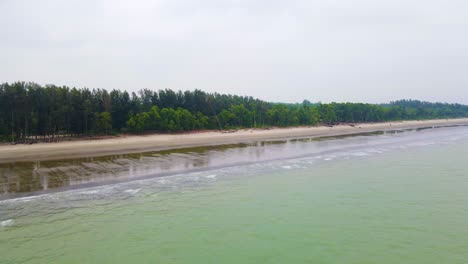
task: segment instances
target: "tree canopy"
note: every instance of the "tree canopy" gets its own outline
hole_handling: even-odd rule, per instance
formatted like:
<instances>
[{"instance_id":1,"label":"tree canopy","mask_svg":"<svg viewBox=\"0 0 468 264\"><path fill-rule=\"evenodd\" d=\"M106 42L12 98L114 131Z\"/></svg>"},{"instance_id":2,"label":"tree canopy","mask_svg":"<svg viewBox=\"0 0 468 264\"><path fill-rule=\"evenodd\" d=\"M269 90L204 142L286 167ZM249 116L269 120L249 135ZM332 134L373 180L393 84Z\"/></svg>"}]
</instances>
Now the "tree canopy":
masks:
<instances>
[{"instance_id":1,"label":"tree canopy","mask_svg":"<svg viewBox=\"0 0 468 264\"><path fill-rule=\"evenodd\" d=\"M307 100L297 104L275 103L267 102L247 96L243 96L209 93L200 90L188 91L175 91L168 89L156 91L144 89L137 93L117 90L108 91L104 89L72 88L64 86L47 85L43 86L35 83L17 82L0 84L0 139L14 141L27 138L51 138L61 135L77 136L82 135L95 135L126 132L137 133L148 131L171 132L204 129L217 129L308 125L365 122L375 122L401 120L468 117L468 106L459 104L433 103L414 100L403 100L384 104L348 103L312 103Z\"/></svg>"}]
</instances>

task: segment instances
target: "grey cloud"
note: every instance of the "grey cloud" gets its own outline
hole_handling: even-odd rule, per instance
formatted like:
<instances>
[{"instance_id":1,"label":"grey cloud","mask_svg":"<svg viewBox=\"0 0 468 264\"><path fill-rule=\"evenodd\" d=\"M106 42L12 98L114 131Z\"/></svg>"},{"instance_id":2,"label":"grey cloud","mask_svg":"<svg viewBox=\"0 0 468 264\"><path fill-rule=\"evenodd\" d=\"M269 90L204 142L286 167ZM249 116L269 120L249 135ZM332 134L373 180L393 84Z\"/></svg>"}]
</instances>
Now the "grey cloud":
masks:
<instances>
[{"instance_id":1,"label":"grey cloud","mask_svg":"<svg viewBox=\"0 0 468 264\"><path fill-rule=\"evenodd\" d=\"M134 90L145 88L199 89L256 96L267 100L293 102L306 98L312 101L350 101L383 102L403 98L468 103L468 35L468 2L456 0L438 1L369 0L289 1L249 1L245 0L201 1L178 0L166 1L113 1L109 0L69 1L48 0L40 1L24 1L0 0L0 82L21 80L81 87L98 87Z\"/></svg>"}]
</instances>

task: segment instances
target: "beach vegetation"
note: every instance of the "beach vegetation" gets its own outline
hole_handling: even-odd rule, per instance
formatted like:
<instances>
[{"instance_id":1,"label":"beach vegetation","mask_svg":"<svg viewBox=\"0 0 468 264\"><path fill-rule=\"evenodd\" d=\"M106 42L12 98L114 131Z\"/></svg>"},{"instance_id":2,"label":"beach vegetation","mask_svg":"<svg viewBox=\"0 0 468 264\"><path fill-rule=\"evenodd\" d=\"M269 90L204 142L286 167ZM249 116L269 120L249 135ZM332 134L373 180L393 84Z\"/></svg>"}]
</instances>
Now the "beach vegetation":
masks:
<instances>
[{"instance_id":1,"label":"beach vegetation","mask_svg":"<svg viewBox=\"0 0 468 264\"><path fill-rule=\"evenodd\" d=\"M426 119L468 117L468 106L459 104L433 103L414 100L402 100L384 104L352 103L313 103L308 100L293 104L268 102L248 96L240 96L205 92L197 89L192 91L175 91L167 89L157 91L146 89L131 93L114 89L110 92L104 89L72 88L65 86L47 85L43 86L35 83L17 82L0 84L0 140L18 142L52 141L75 136L114 135L119 133L170 132L183 132L196 130L213 129L257 128L325 125L332 126L339 123L358 123Z\"/></svg>"}]
</instances>

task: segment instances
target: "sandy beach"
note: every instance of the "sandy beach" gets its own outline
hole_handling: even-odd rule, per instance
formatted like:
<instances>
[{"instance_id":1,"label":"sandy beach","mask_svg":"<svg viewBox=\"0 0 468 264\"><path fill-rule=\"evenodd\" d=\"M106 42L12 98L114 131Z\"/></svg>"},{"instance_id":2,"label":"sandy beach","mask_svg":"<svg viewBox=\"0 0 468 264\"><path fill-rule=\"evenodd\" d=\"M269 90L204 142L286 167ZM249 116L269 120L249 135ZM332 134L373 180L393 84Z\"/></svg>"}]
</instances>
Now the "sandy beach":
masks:
<instances>
[{"instance_id":1,"label":"sandy beach","mask_svg":"<svg viewBox=\"0 0 468 264\"><path fill-rule=\"evenodd\" d=\"M161 150L201 146L228 144L262 140L274 140L292 138L334 136L376 131L400 129L406 129L435 126L468 125L468 117L460 119L453 119L375 123L371 123L347 125L306 127L276 128L266 130L262 129L245 129L227 133L216 131L180 134L156 134L140 136L136 135L118 137L109 139L76 141L53 143L42 143L31 145L0 145L0 163L8 162L42 160L61 159L91 156L98 156Z\"/></svg>"}]
</instances>

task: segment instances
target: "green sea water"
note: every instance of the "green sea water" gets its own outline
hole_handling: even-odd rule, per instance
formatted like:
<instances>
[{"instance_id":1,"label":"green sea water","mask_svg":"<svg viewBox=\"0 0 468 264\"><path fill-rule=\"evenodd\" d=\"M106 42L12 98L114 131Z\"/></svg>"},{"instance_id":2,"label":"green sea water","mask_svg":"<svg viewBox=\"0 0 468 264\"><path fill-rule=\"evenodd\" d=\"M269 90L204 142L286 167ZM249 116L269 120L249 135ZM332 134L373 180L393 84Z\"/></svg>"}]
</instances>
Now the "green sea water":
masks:
<instances>
[{"instance_id":1,"label":"green sea water","mask_svg":"<svg viewBox=\"0 0 468 264\"><path fill-rule=\"evenodd\" d=\"M442 131L424 132L434 137L422 138L417 134L408 135L409 143L386 141L386 145L369 147L370 139L360 148L345 153L338 151L321 155L263 162L158 178L42 195L35 197L0 201L0 263L433 263L468 263L468 128L453 128ZM442 141L448 137L453 137L450 142Z\"/></svg>"}]
</instances>

